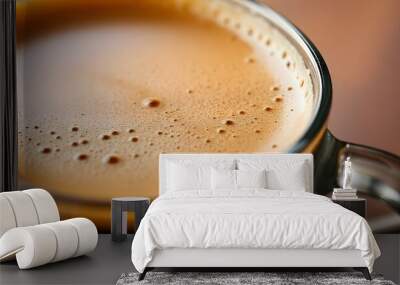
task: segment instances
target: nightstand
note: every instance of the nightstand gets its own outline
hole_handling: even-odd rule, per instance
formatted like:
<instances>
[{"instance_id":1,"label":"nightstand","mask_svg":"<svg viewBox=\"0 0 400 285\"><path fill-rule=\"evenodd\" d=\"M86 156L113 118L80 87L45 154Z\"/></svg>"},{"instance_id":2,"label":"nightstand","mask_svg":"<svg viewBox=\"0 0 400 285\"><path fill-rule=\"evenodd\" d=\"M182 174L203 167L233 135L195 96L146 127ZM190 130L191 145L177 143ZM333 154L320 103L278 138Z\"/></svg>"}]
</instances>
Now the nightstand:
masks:
<instances>
[{"instance_id":1,"label":"nightstand","mask_svg":"<svg viewBox=\"0 0 400 285\"><path fill-rule=\"evenodd\" d=\"M148 208L150 204L150 199L145 197L121 197L117 198L112 198L111 210L112 214L111 221L111 233L113 241L124 241L127 237L127 212L131 211L135 213L135 225L136 231Z\"/></svg>"},{"instance_id":2,"label":"nightstand","mask_svg":"<svg viewBox=\"0 0 400 285\"><path fill-rule=\"evenodd\" d=\"M366 209L367 203L366 199L361 198L357 198L357 199L346 200L332 199L333 202L338 204L347 209L352 211L365 218L366 214Z\"/></svg>"}]
</instances>

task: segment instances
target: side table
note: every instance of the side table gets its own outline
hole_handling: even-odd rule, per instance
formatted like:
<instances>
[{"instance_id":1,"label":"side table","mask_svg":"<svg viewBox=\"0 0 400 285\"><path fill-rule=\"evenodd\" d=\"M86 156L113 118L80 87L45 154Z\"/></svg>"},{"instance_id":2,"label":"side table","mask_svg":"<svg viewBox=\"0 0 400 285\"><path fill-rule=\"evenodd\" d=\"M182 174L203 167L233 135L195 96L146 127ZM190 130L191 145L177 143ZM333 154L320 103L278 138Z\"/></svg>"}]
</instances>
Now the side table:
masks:
<instances>
[{"instance_id":1,"label":"side table","mask_svg":"<svg viewBox=\"0 0 400 285\"><path fill-rule=\"evenodd\" d=\"M366 199L361 198L357 198L355 199L347 199L349 200L343 199L332 199L333 202L340 205L345 208L352 211L365 218L366 216L366 208L367 206Z\"/></svg>"},{"instance_id":2,"label":"side table","mask_svg":"<svg viewBox=\"0 0 400 285\"><path fill-rule=\"evenodd\" d=\"M135 213L135 229L136 231L150 204L150 199L145 197L120 197L116 198L112 198L111 209L112 214L111 221L111 233L113 241L124 241L127 237L127 214L130 210Z\"/></svg>"}]
</instances>

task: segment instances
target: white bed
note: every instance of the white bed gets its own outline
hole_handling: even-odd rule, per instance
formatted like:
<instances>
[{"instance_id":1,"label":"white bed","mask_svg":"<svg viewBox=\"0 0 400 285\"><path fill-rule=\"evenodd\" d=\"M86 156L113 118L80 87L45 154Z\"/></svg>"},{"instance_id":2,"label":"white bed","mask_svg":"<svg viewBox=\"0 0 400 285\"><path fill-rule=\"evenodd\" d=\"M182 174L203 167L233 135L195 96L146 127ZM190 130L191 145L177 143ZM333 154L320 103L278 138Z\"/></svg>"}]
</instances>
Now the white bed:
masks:
<instances>
[{"instance_id":1,"label":"white bed","mask_svg":"<svg viewBox=\"0 0 400 285\"><path fill-rule=\"evenodd\" d=\"M161 154L159 164L159 185L160 197L153 202L136 232L132 245L132 261L137 270L142 273L140 279L144 278L146 271L155 267L301 267L353 267L362 270L366 278L370 278L374 260L381 255L367 222L360 216L339 206L326 197L313 194L313 156L308 154ZM214 189L215 183L209 188L201 184L210 178L205 170L211 168L228 172L237 169L242 172L266 169L269 175L265 177L276 189L272 190L269 184L264 188L224 188ZM194 167L203 169L192 177L186 170ZM170 169L179 166L182 174L178 175ZM194 185L189 189L185 188L188 183ZM277 189L288 186L292 189Z\"/></svg>"}]
</instances>

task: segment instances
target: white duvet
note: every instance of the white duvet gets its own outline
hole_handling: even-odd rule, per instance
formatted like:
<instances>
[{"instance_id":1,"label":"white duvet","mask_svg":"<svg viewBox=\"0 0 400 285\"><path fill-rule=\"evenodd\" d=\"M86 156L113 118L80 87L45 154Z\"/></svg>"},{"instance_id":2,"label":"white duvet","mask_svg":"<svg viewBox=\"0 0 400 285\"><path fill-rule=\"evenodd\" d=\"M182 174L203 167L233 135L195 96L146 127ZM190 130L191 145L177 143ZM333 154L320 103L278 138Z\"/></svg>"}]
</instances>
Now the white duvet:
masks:
<instances>
[{"instance_id":1,"label":"white duvet","mask_svg":"<svg viewBox=\"0 0 400 285\"><path fill-rule=\"evenodd\" d=\"M343 249L359 249L367 267L372 271L374 260L381 254L367 222L360 216L334 203L327 197L309 193L296 191L286 191L249 189L237 191L219 191L214 193L197 191L185 191L173 192L162 195L153 202L140 224L133 241L132 248L132 261L136 269L141 273L151 260L155 249L176 248L260 248Z\"/></svg>"}]
</instances>

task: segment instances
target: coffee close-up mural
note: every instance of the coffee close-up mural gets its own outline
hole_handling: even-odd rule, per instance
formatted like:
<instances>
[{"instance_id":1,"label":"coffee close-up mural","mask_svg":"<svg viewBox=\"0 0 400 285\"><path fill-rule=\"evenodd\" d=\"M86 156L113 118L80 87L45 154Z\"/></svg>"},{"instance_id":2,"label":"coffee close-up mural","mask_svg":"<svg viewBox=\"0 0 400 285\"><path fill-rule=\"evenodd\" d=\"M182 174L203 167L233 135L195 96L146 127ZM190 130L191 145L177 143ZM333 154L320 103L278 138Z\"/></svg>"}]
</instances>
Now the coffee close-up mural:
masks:
<instances>
[{"instance_id":1,"label":"coffee close-up mural","mask_svg":"<svg viewBox=\"0 0 400 285\"><path fill-rule=\"evenodd\" d=\"M315 192L328 196L339 180L344 152L355 157L355 185L368 200L368 218L375 231L396 232L400 229L399 160L396 155L345 143L335 139L327 129L332 127L327 121L331 100L331 82L328 70L319 54L305 54L299 41L303 35L288 22L287 31L276 28L260 15L243 7L240 1L127 1L30 0L17 2L17 63L19 188L42 187L53 194L64 218L80 215L91 218L102 232L110 228L110 201L115 196L143 196L154 198L158 196L158 158L160 153L267 152L312 152L316 161ZM335 130L346 129L347 122L340 119L340 111L335 104L333 124ZM284 13L294 3L272 1ZM373 142L354 140L351 136L338 138L381 147ZM339 102L346 101L335 90L333 97ZM398 142L387 149L399 154ZM388 115L398 119L398 112L391 110ZM381 183L371 187L369 177ZM352 85L346 85L348 94L354 91ZM334 79L341 80L336 67ZM382 159L388 162L383 166L378 162ZM328 172L318 172L323 165ZM398 127L391 132L398 135ZM351 107L342 112L353 112Z\"/></svg>"}]
</instances>

